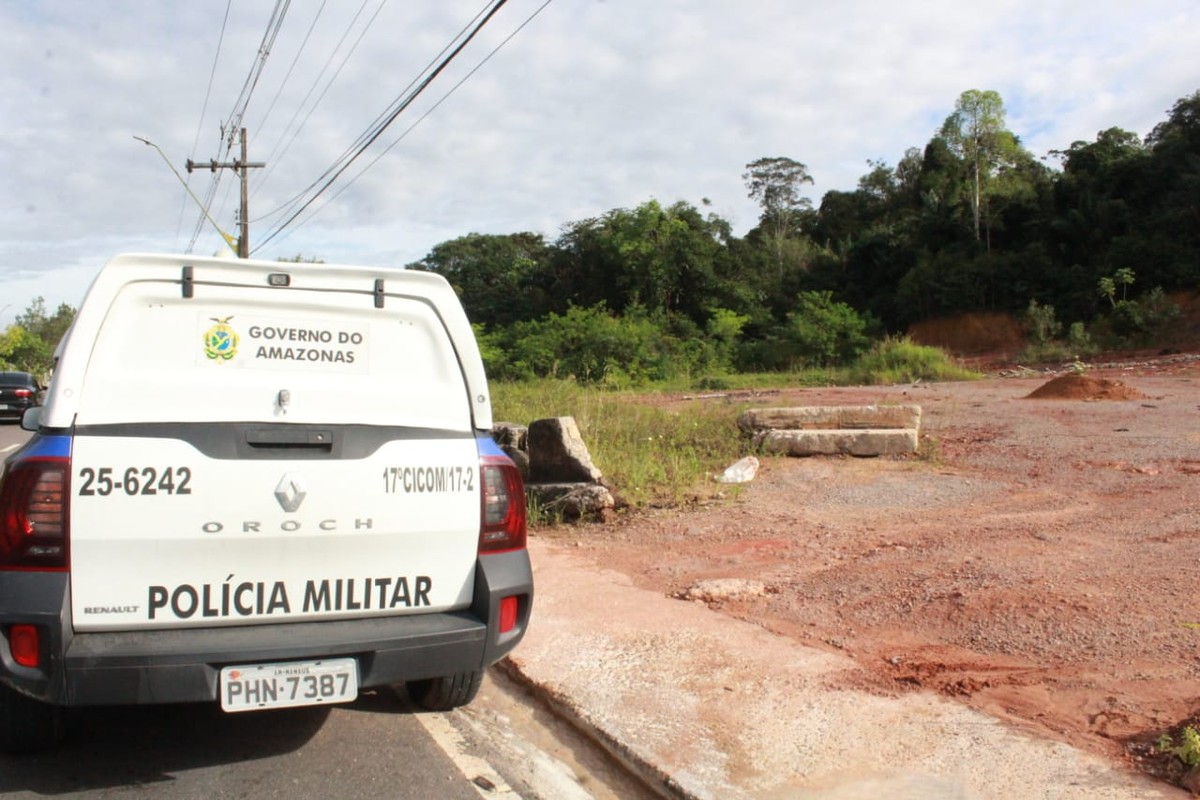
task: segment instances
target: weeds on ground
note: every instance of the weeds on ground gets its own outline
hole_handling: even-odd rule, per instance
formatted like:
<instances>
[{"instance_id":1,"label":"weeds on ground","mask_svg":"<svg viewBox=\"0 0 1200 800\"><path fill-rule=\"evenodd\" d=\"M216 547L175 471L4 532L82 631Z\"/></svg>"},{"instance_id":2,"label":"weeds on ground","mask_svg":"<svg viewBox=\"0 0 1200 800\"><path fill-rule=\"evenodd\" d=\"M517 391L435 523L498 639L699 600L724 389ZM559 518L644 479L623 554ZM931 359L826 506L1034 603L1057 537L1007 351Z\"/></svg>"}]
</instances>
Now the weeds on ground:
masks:
<instances>
[{"instance_id":1,"label":"weeds on ground","mask_svg":"<svg viewBox=\"0 0 1200 800\"><path fill-rule=\"evenodd\" d=\"M942 453L942 441L940 436L923 434L919 438L918 443L917 458L924 462L937 466L944 463Z\"/></svg>"},{"instance_id":2,"label":"weeds on ground","mask_svg":"<svg viewBox=\"0 0 1200 800\"><path fill-rule=\"evenodd\" d=\"M737 485L715 483L713 478L730 464L751 452L751 443L736 426L737 416L754 402L749 398L716 403L699 398L666 407L645 399L654 392L737 391L783 387L903 383L921 379L930 381L971 379L979 376L955 364L943 351L901 338L882 341L848 368L806 370L802 372L704 377L685 383L679 381L642 387L637 393L592 385L585 386L567 378L492 383L494 418L522 424L545 417L573 416L596 464L624 501L633 507L674 506L741 491ZM940 461L941 443L939 437L924 437L919 456L934 463Z\"/></svg>"},{"instance_id":3,"label":"weeds on ground","mask_svg":"<svg viewBox=\"0 0 1200 800\"><path fill-rule=\"evenodd\" d=\"M672 506L707 497L730 488L714 484L711 477L748 452L749 444L735 424L742 407L727 404L713 405L697 400L678 410L657 407L628 392L608 392L561 379L492 384L495 417L524 424L545 417L574 416L594 462L626 502L634 506Z\"/></svg>"},{"instance_id":4,"label":"weeds on ground","mask_svg":"<svg viewBox=\"0 0 1200 800\"><path fill-rule=\"evenodd\" d=\"M1183 728L1180 732L1180 743L1176 745L1173 738L1168 734L1161 736L1156 745L1158 751L1176 756L1185 765L1190 768L1200 766L1200 732L1190 725Z\"/></svg>"}]
</instances>

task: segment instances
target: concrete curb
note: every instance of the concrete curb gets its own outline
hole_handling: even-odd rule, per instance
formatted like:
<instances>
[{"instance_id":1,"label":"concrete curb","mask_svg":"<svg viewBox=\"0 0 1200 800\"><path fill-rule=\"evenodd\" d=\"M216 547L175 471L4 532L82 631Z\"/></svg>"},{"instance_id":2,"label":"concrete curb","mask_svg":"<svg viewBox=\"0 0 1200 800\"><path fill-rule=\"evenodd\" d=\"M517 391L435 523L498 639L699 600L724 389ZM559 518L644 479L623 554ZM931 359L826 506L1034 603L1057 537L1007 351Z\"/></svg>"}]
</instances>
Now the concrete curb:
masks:
<instances>
[{"instance_id":1,"label":"concrete curb","mask_svg":"<svg viewBox=\"0 0 1200 800\"><path fill-rule=\"evenodd\" d=\"M554 691L530 678L508 657L494 666L510 680L526 689L555 715L569 724L585 737L604 750L652 792L667 800L701 800L698 796L686 790L670 775L652 762L650 758L612 736L588 717L587 713L567 696Z\"/></svg>"}]
</instances>

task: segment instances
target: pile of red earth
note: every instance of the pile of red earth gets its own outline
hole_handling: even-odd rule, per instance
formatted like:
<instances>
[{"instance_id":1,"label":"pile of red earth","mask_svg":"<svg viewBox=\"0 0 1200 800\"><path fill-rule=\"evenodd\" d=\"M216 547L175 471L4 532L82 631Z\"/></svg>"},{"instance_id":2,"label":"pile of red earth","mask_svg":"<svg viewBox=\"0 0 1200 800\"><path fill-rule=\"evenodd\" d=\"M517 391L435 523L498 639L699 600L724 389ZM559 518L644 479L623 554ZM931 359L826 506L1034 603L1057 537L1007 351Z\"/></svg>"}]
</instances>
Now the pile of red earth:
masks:
<instances>
[{"instance_id":1,"label":"pile of red earth","mask_svg":"<svg viewBox=\"0 0 1200 800\"><path fill-rule=\"evenodd\" d=\"M1103 400L1128 400L1145 399L1147 395L1120 382L1082 373L1073 372L1065 374L1050 381L1027 395L1027 399Z\"/></svg>"}]
</instances>

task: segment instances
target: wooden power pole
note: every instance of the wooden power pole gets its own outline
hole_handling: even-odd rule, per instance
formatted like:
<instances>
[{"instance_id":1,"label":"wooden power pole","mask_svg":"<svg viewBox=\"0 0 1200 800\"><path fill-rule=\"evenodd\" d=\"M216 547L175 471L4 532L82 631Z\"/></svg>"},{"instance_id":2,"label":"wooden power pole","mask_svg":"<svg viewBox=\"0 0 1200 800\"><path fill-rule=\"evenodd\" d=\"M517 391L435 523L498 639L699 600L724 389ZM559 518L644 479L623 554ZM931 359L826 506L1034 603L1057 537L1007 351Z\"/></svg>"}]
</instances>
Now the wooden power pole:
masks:
<instances>
[{"instance_id":1,"label":"wooden power pole","mask_svg":"<svg viewBox=\"0 0 1200 800\"><path fill-rule=\"evenodd\" d=\"M247 133L245 128L240 128L240 158L230 162L219 162L214 159L205 164L188 159L186 163L186 169L190 174L195 169L207 166L214 174L218 168L227 168L235 170L238 174L240 179L240 196L239 231L237 253L238 257L244 259L249 257L248 183L248 169L253 168L261 168L265 166L265 162L247 162Z\"/></svg>"}]
</instances>

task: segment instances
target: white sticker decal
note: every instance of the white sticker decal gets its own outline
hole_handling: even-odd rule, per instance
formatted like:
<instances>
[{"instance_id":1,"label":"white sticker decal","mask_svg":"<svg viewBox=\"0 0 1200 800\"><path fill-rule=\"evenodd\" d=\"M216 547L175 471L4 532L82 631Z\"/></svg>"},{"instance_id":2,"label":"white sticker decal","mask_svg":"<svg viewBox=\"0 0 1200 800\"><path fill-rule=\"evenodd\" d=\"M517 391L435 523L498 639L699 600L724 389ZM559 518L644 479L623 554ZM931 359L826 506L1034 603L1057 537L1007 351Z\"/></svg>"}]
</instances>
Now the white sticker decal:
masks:
<instances>
[{"instance_id":1,"label":"white sticker decal","mask_svg":"<svg viewBox=\"0 0 1200 800\"><path fill-rule=\"evenodd\" d=\"M286 321L236 315L204 317L200 318L199 362L259 369L366 372L368 337L367 329L321 322L294 320Z\"/></svg>"}]
</instances>

